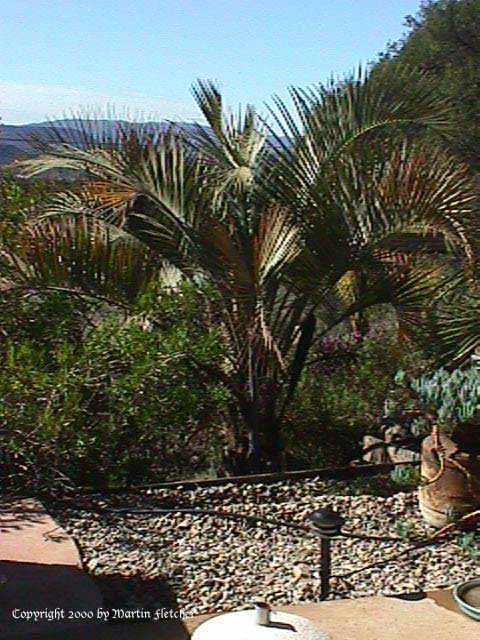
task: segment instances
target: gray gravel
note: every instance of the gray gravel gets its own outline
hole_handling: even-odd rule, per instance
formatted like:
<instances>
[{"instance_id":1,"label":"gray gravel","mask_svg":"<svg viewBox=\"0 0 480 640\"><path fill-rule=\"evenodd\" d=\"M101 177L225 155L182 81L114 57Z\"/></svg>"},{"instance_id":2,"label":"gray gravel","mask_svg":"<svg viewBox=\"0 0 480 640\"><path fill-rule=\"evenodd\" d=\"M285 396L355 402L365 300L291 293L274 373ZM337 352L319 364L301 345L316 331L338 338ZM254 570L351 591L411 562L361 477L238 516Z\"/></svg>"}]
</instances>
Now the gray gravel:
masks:
<instances>
[{"instance_id":1,"label":"gray gravel","mask_svg":"<svg viewBox=\"0 0 480 640\"><path fill-rule=\"evenodd\" d=\"M190 615L239 608L258 598L277 605L320 600L319 541L315 536L287 529L211 517L180 514L158 515L98 515L79 509L68 509L54 514L79 545L86 568L99 582L108 603L113 606L156 608L175 602ZM345 518L349 530L368 535L404 536L401 543L339 539L333 545L333 574L344 574L397 553L413 544L406 537L423 536L433 532L421 521L415 493L398 493L388 497L327 495L324 481L310 480L304 482L263 485L228 486L191 490L161 490L131 497L93 497L88 504L97 508L189 506L282 519L301 524L305 523L307 514L327 504L340 511ZM397 562L362 572L343 579L333 579L333 597L355 597L379 594L395 594L444 587L479 574L478 538L464 550L457 539L418 550Z\"/></svg>"}]
</instances>

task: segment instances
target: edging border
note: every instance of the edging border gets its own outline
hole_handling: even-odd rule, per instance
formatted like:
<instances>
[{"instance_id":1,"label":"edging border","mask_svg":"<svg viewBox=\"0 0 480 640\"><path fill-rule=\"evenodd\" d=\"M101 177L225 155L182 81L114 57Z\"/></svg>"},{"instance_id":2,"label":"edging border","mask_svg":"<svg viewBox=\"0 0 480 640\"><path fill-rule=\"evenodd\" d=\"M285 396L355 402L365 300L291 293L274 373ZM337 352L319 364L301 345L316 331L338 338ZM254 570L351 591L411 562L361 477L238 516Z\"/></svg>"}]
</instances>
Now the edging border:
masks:
<instances>
[{"instance_id":1,"label":"edging border","mask_svg":"<svg viewBox=\"0 0 480 640\"><path fill-rule=\"evenodd\" d=\"M216 487L232 484L237 486L247 484L273 484L277 482L288 481L293 482L313 478L338 480L361 477L368 477L390 471L399 466L420 466L418 460L398 463L386 463L374 465L348 465L340 467L330 467L293 471L214 478L208 478L192 480L184 480L172 481L127 487L114 487L77 489L80 494L100 494L131 493L153 489L193 489L205 487Z\"/></svg>"}]
</instances>

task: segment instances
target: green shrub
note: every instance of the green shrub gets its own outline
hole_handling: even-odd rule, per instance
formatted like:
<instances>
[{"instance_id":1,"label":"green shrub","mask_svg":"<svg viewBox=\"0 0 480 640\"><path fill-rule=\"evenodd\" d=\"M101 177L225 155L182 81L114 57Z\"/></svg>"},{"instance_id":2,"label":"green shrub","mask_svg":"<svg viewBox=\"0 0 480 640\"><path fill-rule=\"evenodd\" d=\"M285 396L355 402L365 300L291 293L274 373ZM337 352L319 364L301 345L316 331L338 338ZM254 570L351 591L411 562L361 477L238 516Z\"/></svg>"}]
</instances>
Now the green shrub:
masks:
<instances>
[{"instance_id":1,"label":"green shrub","mask_svg":"<svg viewBox=\"0 0 480 640\"><path fill-rule=\"evenodd\" d=\"M461 535L458 539L457 543L460 550L463 555L473 560L478 561L480 560L480 549L479 545L480 541L480 536L479 532L469 532Z\"/></svg>"},{"instance_id":2,"label":"green shrub","mask_svg":"<svg viewBox=\"0 0 480 640\"><path fill-rule=\"evenodd\" d=\"M212 361L222 356L217 334L194 324L192 318L198 308L196 294L188 287L174 295L159 291L149 292L160 312L157 317L160 328L147 318L148 298L139 302L139 315L126 322L116 314L103 308L90 309L90 323L79 317L79 305L59 296L30 302L31 308L24 309L23 320L4 337L1 350L0 394L3 400L0 408L2 471L6 485L13 489L29 485L44 486L67 478L72 485L117 485L183 477L202 472L217 464L222 438L219 413L227 398L224 390L192 364ZM56 316L49 316L46 311L57 312Z\"/></svg>"},{"instance_id":3,"label":"green shrub","mask_svg":"<svg viewBox=\"0 0 480 640\"><path fill-rule=\"evenodd\" d=\"M57 181L47 180L23 180L16 177L9 171L0 171L0 242L10 239L21 224L25 221L28 208L33 206L58 188L61 183Z\"/></svg>"}]
</instances>

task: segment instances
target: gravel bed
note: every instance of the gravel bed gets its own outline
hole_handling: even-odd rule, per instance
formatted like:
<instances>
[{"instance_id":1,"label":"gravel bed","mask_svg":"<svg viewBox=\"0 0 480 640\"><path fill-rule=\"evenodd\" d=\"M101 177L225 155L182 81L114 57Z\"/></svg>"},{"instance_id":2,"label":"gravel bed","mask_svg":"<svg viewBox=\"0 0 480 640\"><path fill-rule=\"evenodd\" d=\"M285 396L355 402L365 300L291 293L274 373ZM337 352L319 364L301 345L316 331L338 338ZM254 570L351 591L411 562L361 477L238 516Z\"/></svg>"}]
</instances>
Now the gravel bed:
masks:
<instances>
[{"instance_id":1,"label":"gravel bed","mask_svg":"<svg viewBox=\"0 0 480 640\"><path fill-rule=\"evenodd\" d=\"M320 543L314 535L288 529L214 517L179 514L120 515L91 513L88 509L170 507L176 506L223 510L233 514L244 514L280 519L305 525L307 514L328 504L341 512L346 521L345 529L367 535L402 536L399 543L338 539L333 544L332 574L344 574L402 551L413 544L407 537L424 536L433 532L421 520L415 493L398 493L388 497L331 495L332 486L315 479L292 483L283 482L272 485L225 486L190 490L156 490L133 496L94 496L82 499L82 506L55 511L54 515L79 545L85 566L101 587L108 606L153 609L174 604L192 615L244 607L259 599L278 605L320 600ZM479 559L473 546L480 547L478 537L465 551L456 539L417 550L396 562L332 581L333 597L353 597L410 592L438 588L457 583L480 573Z\"/></svg>"}]
</instances>

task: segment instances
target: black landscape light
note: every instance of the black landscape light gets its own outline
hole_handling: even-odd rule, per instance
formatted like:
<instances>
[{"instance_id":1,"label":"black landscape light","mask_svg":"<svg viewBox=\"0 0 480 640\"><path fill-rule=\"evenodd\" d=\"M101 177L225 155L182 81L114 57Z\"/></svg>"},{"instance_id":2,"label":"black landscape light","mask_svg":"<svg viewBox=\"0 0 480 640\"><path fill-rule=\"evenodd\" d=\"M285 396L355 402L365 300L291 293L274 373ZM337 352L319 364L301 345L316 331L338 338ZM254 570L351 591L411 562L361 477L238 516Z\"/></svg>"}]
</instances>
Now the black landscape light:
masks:
<instances>
[{"instance_id":1,"label":"black landscape light","mask_svg":"<svg viewBox=\"0 0 480 640\"><path fill-rule=\"evenodd\" d=\"M345 522L341 515L330 507L328 506L310 514L308 518L312 531L321 537L321 599L324 600L328 597L330 590L331 562L331 543L332 539L340 535L343 526Z\"/></svg>"}]
</instances>

